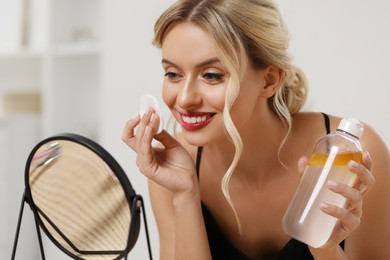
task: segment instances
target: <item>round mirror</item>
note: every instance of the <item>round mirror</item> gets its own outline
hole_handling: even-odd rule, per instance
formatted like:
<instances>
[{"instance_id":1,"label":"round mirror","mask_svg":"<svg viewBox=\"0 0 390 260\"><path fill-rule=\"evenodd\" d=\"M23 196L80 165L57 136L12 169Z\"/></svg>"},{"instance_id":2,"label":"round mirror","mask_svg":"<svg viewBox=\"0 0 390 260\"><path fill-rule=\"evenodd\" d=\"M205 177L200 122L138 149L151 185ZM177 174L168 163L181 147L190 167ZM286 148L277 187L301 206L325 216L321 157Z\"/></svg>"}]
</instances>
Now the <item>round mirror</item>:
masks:
<instances>
[{"instance_id":1,"label":"round mirror","mask_svg":"<svg viewBox=\"0 0 390 260\"><path fill-rule=\"evenodd\" d=\"M138 237L140 222L140 198L133 189L125 173L113 157L98 144L84 137L73 134L65 134L46 139L39 143L32 151L28 159L25 172L26 200L30 205L38 224L55 245L70 256L76 259L117 259L125 257L134 245Z\"/></svg>"}]
</instances>

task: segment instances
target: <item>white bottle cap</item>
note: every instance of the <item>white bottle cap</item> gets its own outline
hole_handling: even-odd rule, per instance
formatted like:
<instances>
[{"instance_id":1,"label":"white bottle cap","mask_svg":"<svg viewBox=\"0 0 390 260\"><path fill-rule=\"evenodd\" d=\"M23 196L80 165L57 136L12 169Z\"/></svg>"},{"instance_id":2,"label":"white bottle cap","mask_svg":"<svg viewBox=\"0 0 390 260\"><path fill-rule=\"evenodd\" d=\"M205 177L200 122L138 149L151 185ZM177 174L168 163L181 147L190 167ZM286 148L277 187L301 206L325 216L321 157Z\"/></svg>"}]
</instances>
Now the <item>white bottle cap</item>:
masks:
<instances>
[{"instance_id":1,"label":"white bottle cap","mask_svg":"<svg viewBox=\"0 0 390 260\"><path fill-rule=\"evenodd\" d=\"M156 134L158 134L163 130L164 124L163 116L161 108L159 107L157 99L154 96L150 95L142 95L140 99L140 114L141 118L148 109L150 107L152 107L158 115L160 120L160 122Z\"/></svg>"},{"instance_id":2,"label":"white bottle cap","mask_svg":"<svg viewBox=\"0 0 390 260\"><path fill-rule=\"evenodd\" d=\"M338 129L342 130L351 134L359 138L362 136L364 130L364 126L362 123L355 119L351 118L345 118L343 119L342 119L338 127Z\"/></svg>"}]
</instances>

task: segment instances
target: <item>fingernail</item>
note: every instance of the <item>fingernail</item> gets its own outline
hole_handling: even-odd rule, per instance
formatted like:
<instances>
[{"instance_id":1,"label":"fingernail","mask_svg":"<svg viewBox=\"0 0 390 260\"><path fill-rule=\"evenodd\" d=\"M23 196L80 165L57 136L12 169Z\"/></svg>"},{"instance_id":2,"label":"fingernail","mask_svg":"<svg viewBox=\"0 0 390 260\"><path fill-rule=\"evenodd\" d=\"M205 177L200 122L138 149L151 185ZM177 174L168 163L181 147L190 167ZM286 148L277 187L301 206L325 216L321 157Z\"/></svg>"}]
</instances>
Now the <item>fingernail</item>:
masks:
<instances>
[{"instance_id":1,"label":"fingernail","mask_svg":"<svg viewBox=\"0 0 390 260\"><path fill-rule=\"evenodd\" d=\"M149 107L148 107L143 116L143 117L148 116L151 112L152 109Z\"/></svg>"},{"instance_id":2,"label":"fingernail","mask_svg":"<svg viewBox=\"0 0 390 260\"><path fill-rule=\"evenodd\" d=\"M366 154L367 158L371 160L371 156L369 152L367 151L365 151L365 156Z\"/></svg>"},{"instance_id":3,"label":"fingernail","mask_svg":"<svg viewBox=\"0 0 390 260\"><path fill-rule=\"evenodd\" d=\"M338 183L332 180L329 180L328 183L328 187L334 188L338 186Z\"/></svg>"},{"instance_id":4,"label":"fingernail","mask_svg":"<svg viewBox=\"0 0 390 260\"><path fill-rule=\"evenodd\" d=\"M355 161L351 160L350 162L349 160L349 166L353 168L358 168L359 164Z\"/></svg>"},{"instance_id":5,"label":"fingernail","mask_svg":"<svg viewBox=\"0 0 390 260\"><path fill-rule=\"evenodd\" d=\"M325 209L329 208L329 205L326 203L323 202L320 204L320 208Z\"/></svg>"}]
</instances>

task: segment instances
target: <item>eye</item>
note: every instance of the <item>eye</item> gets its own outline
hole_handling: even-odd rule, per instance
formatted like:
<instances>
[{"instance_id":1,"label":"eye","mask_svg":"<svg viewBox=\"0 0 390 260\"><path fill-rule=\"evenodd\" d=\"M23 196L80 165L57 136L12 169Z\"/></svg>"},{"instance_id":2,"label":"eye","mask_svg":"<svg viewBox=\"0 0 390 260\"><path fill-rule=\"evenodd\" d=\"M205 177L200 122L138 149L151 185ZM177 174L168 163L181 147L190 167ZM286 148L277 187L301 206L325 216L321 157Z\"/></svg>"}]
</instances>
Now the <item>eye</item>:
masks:
<instances>
[{"instance_id":1,"label":"eye","mask_svg":"<svg viewBox=\"0 0 390 260\"><path fill-rule=\"evenodd\" d=\"M212 83L216 83L222 81L224 77L224 74L218 73L213 73L209 72L207 73L203 73L202 76L204 79Z\"/></svg>"},{"instance_id":2,"label":"eye","mask_svg":"<svg viewBox=\"0 0 390 260\"><path fill-rule=\"evenodd\" d=\"M168 78L171 81L176 82L180 80L181 77L182 76L177 73L173 72L166 72L164 75L164 77Z\"/></svg>"}]
</instances>

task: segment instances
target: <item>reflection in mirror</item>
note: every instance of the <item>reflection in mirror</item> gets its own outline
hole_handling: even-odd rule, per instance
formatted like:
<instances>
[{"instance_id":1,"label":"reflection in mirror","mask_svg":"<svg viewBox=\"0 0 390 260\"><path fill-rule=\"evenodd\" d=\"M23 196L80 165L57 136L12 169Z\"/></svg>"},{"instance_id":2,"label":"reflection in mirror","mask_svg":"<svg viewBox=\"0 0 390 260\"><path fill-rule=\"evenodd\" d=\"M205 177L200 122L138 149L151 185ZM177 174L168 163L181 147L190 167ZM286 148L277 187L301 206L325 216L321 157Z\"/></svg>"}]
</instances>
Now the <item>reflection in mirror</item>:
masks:
<instances>
[{"instance_id":1,"label":"reflection in mirror","mask_svg":"<svg viewBox=\"0 0 390 260\"><path fill-rule=\"evenodd\" d=\"M26 190L23 199L17 233L15 240L12 259L14 259L24 202L28 202L34 214L37 225L38 235L40 242L42 258L45 259L38 226L42 229L55 245L70 256L76 259L116 259L125 258L134 245L138 237L140 222L139 217L140 209L144 210L141 196L135 193L126 175L114 159L99 145L84 137L72 134L67 134L46 139L38 144L31 153L27 161L25 177ZM151 253L145 215L143 213L146 230L150 260Z\"/></svg>"}]
</instances>

